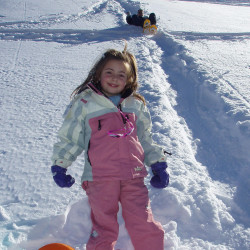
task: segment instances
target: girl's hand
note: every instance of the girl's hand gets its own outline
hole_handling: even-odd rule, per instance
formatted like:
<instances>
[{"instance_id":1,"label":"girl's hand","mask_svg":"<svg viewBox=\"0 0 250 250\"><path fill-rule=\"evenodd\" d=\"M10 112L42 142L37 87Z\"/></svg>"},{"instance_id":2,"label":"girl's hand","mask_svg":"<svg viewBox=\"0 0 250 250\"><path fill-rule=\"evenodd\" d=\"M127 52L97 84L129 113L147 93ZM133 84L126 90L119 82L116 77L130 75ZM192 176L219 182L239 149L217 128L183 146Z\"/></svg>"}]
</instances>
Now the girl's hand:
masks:
<instances>
[{"instance_id":1,"label":"girl's hand","mask_svg":"<svg viewBox=\"0 0 250 250\"><path fill-rule=\"evenodd\" d=\"M75 179L70 175L66 175L67 169L65 168L60 167L60 166L55 165L51 167L51 171L53 174L53 178L55 182L58 186L63 188L65 187L69 188L70 187L75 183Z\"/></svg>"},{"instance_id":2,"label":"girl's hand","mask_svg":"<svg viewBox=\"0 0 250 250\"><path fill-rule=\"evenodd\" d=\"M150 182L153 187L158 188L164 188L168 186L169 182L169 175L166 169L168 167L166 162L158 162L156 163L151 165L152 173L155 175L151 178Z\"/></svg>"}]
</instances>

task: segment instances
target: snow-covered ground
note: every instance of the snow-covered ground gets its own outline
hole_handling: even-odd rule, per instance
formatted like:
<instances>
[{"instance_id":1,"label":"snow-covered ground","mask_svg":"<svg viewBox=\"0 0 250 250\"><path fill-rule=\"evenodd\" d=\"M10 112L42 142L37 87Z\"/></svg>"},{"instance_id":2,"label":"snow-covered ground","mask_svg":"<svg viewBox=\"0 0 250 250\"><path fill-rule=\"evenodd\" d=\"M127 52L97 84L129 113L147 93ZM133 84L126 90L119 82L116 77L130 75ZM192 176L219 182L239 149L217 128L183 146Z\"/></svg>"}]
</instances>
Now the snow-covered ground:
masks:
<instances>
[{"instance_id":1,"label":"snow-covered ground","mask_svg":"<svg viewBox=\"0 0 250 250\"><path fill-rule=\"evenodd\" d=\"M50 171L52 147L56 139L56 134L62 122L62 115L72 92L82 81L98 57L108 48L123 49L123 39L127 39L129 50L136 55L139 68L140 92L145 96L152 116L154 139L174 154L168 160L171 181L169 187L163 190L156 190L149 185L150 174L145 181L149 189L152 208L156 219L161 222L165 230L165 249L249 249L250 242L250 153L250 1L236 0L205 1L131 0L0 0L0 137L0 250L15 249L35 250L44 245L53 242L63 242L79 250L85 249L91 226L87 198L80 186L80 179L84 158L80 157L68 171L76 178L76 183L71 189L61 189L54 184ZM140 27L126 25L125 12L136 13L140 7L147 13L156 12L159 30L156 36L144 36ZM133 250L120 212L119 211L120 232L116 249Z\"/></svg>"}]
</instances>

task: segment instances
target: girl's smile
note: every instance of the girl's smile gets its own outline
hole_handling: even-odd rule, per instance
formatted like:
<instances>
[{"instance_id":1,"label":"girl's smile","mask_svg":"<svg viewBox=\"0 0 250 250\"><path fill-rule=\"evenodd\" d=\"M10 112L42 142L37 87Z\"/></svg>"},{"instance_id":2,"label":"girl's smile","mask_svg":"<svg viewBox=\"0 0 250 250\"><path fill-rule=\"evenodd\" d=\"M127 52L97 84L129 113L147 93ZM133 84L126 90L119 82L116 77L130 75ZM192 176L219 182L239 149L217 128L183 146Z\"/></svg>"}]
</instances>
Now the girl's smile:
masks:
<instances>
[{"instance_id":1,"label":"girl's smile","mask_svg":"<svg viewBox=\"0 0 250 250\"><path fill-rule=\"evenodd\" d=\"M107 95L107 96L111 96L120 94L123 90L125 86L127 81L127 77L129 66L128 64L120 60L113 59L109 61L108 61L104 67L101 74L100 79L102 89L103 93Z\"/></svg>"}]
</instances>

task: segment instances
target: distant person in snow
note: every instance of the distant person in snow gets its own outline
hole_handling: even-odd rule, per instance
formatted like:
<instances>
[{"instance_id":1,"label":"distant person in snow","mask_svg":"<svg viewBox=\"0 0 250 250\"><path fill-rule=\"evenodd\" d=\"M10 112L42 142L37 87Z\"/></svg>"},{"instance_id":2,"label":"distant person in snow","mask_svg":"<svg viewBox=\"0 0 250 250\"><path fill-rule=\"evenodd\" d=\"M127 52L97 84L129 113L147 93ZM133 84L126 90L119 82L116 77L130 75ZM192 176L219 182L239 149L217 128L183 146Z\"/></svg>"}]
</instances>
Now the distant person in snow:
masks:
<instances>
[{"instance_id":1,"label":"distant person in snow","mask_svg":"<svg viewBox=\"0 0 250 250\"><path fill-rule=\"evenodd\" d=\"M120 202L122 209L122 214L134 248L138 250L164 250L164 230L161 224L154 220L148 195L148 190L144 182L147 171L145 165L149 166L153 174L150 183L155 188L166 188L170 179L166 170L167 166L165 153L162 147L154 143L151 133L151 123L150 114L146 106L144 98L137 92L138 86L138 76L137 65L135 57L127 51L127 44L122 52L112 49L105 52L92 68L84 82L72 93L74 98L65 114L65 118L59 133L59 140L54 146L52 159L54 164L51 168L54 180L59 187L71 187L75 181L73 177L66 173L68 168L84 150L85 154L85 163L81 182L82 188L86 191L91 209L92 229L86 248L88 250L101 249L114 249L118 236L119 225L117 219Z\"/></svg>"},{"instance_id":2,"label":"distant person in snow","mask_svg":"<svg viewBox=\"0 0 250 250\"><path fill-rule=\"evenodd\" d=\"M155 13L152 13L148 16L150 17L144 16L143 10L141 9L139 9L137 14L135 14L131 16L131 13L129 12L127 12L127 15L126 20L129 25L132 25L139 26L143 27L144 21L147 19L149 19L151 23L151 25L155 25L156 23L156 17Z\"/></svg>"}]
</instances>

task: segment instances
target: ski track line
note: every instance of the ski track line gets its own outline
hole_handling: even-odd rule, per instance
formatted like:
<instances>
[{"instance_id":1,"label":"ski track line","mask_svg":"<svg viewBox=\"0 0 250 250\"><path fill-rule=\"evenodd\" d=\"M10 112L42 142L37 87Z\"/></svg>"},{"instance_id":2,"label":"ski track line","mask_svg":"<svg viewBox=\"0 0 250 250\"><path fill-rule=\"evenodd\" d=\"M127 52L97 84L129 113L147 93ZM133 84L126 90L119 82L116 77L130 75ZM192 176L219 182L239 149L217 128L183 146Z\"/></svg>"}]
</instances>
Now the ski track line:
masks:
<instances>
[{"instance_id":1,"label":"ski track line","mask_svg":"<svg viewBox=\"0 0 250 250\"><path fill-rule=\"evenodd\" d=\"M235 97L240 100L241 100L245 107L250 110L250 105L249 101L245 96L241 94L239 90L228 80L225 80L223 77L223 75L220 75L219 78L219 80L226 82L227 87L228 86L230 94L231 92L235 93Z\"/></svg>"},{"instance_id":2,"label":"ski track line","mask_svg":"<svg viewBox=\"0 0 250 250\"><path fill-rule=\"evenodd\" d=\"M12 66L10 71L12 71L8 74L7 79L11 77L13 75L16 68L17 63L18 59L18 58L22 44L22 40L21 39L18 43L18 46L14 57ZM27 11L26 0L24 3L23 13L24 11L24 20L26 23L26 15Z\"/></svg>"},{"instance_id":3,"label":"ski track line","mask_svg":"<svg viewBox=\"0 0 250 250\"><path fill-rule=\"evenodd\" d=\"M250 6L249 0L242 1L242 0L216 0L218 1L214 0L193 0L199 2L204 2L214 4L228 5L237 6ZM182 0L185 1L192 1L190 0Z\"/></svg>"},{"instance_id":4,"label":"ski track line","mask_svg":"<svg viewBox=\"0 0 250 250\"><path fill-rule=\"evenodd\" d=\"M21 47L22 43L22 41L21 39L18 43L17 49L14 57L12 66L11 68L9 77L11 77L13 75L16 68L17 63L19 54L20 52Z\"/></svg>"},{"instance_id":5,"label":"ski track line","mask_svg":"<svg viewBox=\"0 0 250 250\"><path fill-rule=\"evenodd\" d=\"M168 33L178 38L184 40L189 40L193 41L198 40L222 40L234 40L232 41L239 40L250 39L250 32L241 32L237 33L235 32L231 33L227 32L223 33L219 32L220 33L211 33L193 32L176 31L172 31Z\"/></svg>"}]
</instances>

